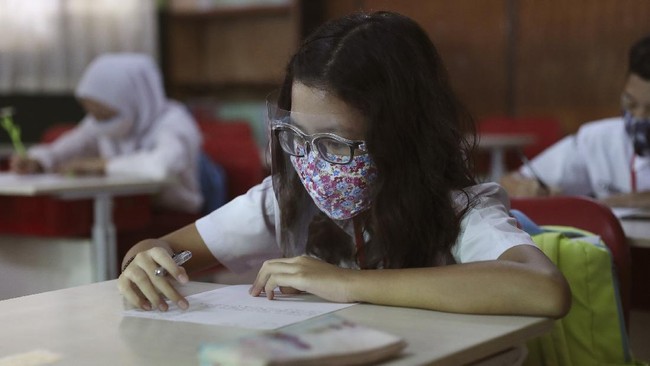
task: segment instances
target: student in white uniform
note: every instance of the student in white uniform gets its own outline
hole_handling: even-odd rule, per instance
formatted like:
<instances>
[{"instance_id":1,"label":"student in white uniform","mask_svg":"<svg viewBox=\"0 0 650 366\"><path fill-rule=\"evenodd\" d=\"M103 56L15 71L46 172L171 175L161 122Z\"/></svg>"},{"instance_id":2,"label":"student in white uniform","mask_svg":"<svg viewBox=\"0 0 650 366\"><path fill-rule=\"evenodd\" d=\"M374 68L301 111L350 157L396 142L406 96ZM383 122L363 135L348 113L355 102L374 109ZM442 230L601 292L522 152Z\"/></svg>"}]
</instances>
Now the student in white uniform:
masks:
<instances>
[{"instance_id":1,"label":"student in white uniform","mask_svg":"<svg viewBox=\"0 0 650 366\"><path fill-rule=\"evenodd\" d=\"M621 98L622 116L588 123L583 125L576 134L564 138L532 160L530 166L522 166L518 171L503 178L502 183L511 196L529 196L549 194L540 185L535 176L559 193L569 195L587 195L595 197L611 205L633 205L650 207L650 35L638 41L630 50L628 74Z\"/></svg>"},{"instance_id":2,"label":"student in white uniform","mask_svg":"<svg viewBox=\"0 0 650 366\"><path fill-rule=\"evenodd\" d=\"M153 60L145 55L124 53L120 54L106 54L98 57L87 67L74 93L87 114L77 126L50 144L39 145L30 149L26 157L13 156L10 163L11 169L19 173L59 172L80 175L103 175L136 174L147 177L169 181L155 200L157 205L164 208L191 213L198 213L203 202L199 180L198 165L202 138L196 122L182 105L166 98L159 70Z\"/></svg>"},{"instance_id":3,"label":"student in white uniform","mask_svg":"<svg viewBox=\"0 0 650 366\"><path fill-rule=\"evenodd\" d=\"M117 287L129 302L145 310L168 310L162 294L185 310L189 303L174 288L175 281L187 282L189 272L219 265L237 272L263 265L249 291L253 297L264 294L271 299L275 287L287 292L305 291L336 302L362 302L456 312L495 314L525 314L560 317L569 310L570 292L564 277L508 214L508 197L496 183L477 185L467 164L466 128L473 126L452 92L439 55L424 31L412 20L394 13L354 14L325 24L309 37L289 62L286 77L276 99L268 103L273 174L261 184L198 221L159 239L149 239L136 244L125 256ZM171 254L190 249L194 256L182 267L176 266ZM153 275L158 265L170 272L166 278Z\"/></svg>"}]
</instances>

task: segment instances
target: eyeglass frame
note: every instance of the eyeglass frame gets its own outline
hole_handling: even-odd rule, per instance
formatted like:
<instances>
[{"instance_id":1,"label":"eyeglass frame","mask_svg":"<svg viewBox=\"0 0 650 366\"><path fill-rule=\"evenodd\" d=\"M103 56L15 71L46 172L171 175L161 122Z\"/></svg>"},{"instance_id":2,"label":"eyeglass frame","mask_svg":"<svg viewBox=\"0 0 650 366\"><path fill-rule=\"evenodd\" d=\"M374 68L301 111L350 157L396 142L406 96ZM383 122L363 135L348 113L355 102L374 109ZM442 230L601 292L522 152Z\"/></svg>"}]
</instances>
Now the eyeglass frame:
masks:
<instances>
[{"instance_id":1,"label":"eyeglass frame","mask_svg":"<svg viewBox=\"0 0 650 366\"><path fill-rule=\"evenodd\" d=\"M331 164L345 165L350 164L355 156L355 151L359 150L363 153L358 155L368 154L365 140L354 140L348 139L333 133L323 132L325 133L306 134L297 127L291 124L277 120L271 122L271 127L276 136L278 143L283 151L291 156L300 157L306 156L312 149L318 152L319 156ZM331 161L320 149L314 147L317 139L329 138L346 145L350 148L349 160L342 162ZM282 131L288 129L295 133L304 141L305 149L305 153L301 154L297 154L291 151L287 151L281 142L278 134Z\"/></svg>"}]
</instances>

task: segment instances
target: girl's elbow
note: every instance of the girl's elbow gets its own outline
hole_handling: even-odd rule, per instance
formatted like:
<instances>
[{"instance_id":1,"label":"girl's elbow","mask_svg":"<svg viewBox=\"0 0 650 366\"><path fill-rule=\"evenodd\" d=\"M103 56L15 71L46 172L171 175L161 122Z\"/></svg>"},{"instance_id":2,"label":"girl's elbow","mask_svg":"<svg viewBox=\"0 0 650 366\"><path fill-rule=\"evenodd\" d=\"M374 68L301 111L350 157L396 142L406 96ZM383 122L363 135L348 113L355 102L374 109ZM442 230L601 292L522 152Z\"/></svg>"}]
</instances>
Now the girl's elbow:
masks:
<instances>
[{"instance_id":1,"label":"girl's elbow","mask_svg":"<svg viewBox=\"0 0 650 366\"><path fill-rule=\"evenodd\" d=\"M547 316L557 319L564 317L570 310L572 303L572 296L569 284L561 272L555 271L546 276L545 281L547 282L547 286L545 286L548 290L544 297L546 299L545 304L546 309L543 310Z\"/></svg>"}]
</instances>

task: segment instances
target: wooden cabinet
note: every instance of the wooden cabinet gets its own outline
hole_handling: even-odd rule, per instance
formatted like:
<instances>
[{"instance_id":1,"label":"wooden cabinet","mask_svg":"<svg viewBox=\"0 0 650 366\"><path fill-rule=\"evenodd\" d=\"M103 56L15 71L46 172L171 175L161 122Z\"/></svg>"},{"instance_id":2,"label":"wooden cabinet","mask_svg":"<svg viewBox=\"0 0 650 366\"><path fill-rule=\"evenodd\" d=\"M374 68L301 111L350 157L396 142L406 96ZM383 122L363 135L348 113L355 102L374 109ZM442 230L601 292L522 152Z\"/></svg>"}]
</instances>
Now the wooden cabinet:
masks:
<instances>
[{"instance_id":1,"label":"wooden cabinet","mask_svg":"<svg viewBox=\"0 0 650 366\"><path fill-rule=\"evenodd\" d=\"M299 40L300 13L297 1L287 1L280 3L270 3L263 5L244 5L217 7L202 9L189 7L169 9L164 17L163 51L164 69L169 94L179 98L201 95L216 95L243 92L265 92L279 85L284 74L284 69L290 57L296 50Z\"/></svg>"}]
</instances>

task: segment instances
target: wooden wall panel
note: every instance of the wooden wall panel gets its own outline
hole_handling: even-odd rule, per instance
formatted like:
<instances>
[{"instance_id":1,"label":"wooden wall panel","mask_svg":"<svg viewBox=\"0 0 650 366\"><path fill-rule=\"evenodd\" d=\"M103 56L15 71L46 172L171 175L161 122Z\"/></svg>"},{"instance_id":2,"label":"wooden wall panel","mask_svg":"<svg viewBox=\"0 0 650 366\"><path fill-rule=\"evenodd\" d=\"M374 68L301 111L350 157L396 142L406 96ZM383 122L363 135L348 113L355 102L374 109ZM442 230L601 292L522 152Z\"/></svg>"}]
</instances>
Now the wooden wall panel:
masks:
<instances>
[{"instance_id":1,"label":"wooden wall panel","mask_svg":"<svg viewBox=\"0 0 650 366\"><path fill-rule=\"evenodd\" d=\"M286 64L297 47L299 39L300 14L297 1L292 1L285 5L222 7L207 10L198 8L182 9L168 12L166 24L168 28L165 51L166 73L170 96L180 99L217 95L227 98L235 94L254 95L262 93L262 97L281 82Z\"/></svg>"},{"instance_id":2,"label":"wooden wall panel","mask_svg":"<svg viewBox=\"0 0 650 366\"><path fill-rule=\"evenodd\" d=\"M218 22L212 22L208 25L205 55L207 82L221 84L279 84L282 79L285 67L298 42L297 22L287 21L286 15L276 16L252 17L232 20L228 19Z\"/></svg>"},{"instance_id":3,"label":"wooden wall panel","mask_svg":"<svg viewBox=\"0 0 650 366\"><path fill-rule=\"evenodd\" d=\"M327 0L327 18L331 19L357 9L372 10L393 10L411 17L425 28L437 46L448 68L453 85L462 99L478 119L489 116L510 115L521 117L556 117L566 133L575 132L581 123L618 114L620 90L625 79L628 48L635 40L650 32L650 0L599 1L591 0L488 0L484 1L462 0L404 0L400 1L378 0Z\"/></svg>"},{"instance_id":4,"label":"wooden wall panel","mask_svg":"<svg viewBox=\"0 0 650 366\"><path fill-rule=\"evenodd\" d=\"M429 34L437 48L448 70L452 84L461 99L476 117L503 113L506 107L506 32L506 7L505 0L490 0L476 1L472 0L436 1L404 0L400 1L380 0L365 0L348 2L334 1L329 9L328 18L334 18L357 9L374 11L387 10L395 11L410 17L420 24Z\"/></svg>"},{"instance_id":5,"label":"wooden wall panel","mask_svg":"<svg viewBox=\"0 0 650 366\"><path fill-rule=\"evenodd\" d=\"M635 40L650 32L650 1L642 0L608 1L578 0L548 0L543 2L532 0L518 0L518 28L516 44L515 79L515 113L520 116L535 115L549 115L558 117L566 133L575 132L581 123L619 114L619 97L626 75L628 49Z\"/></svg>"}]
</instances>

